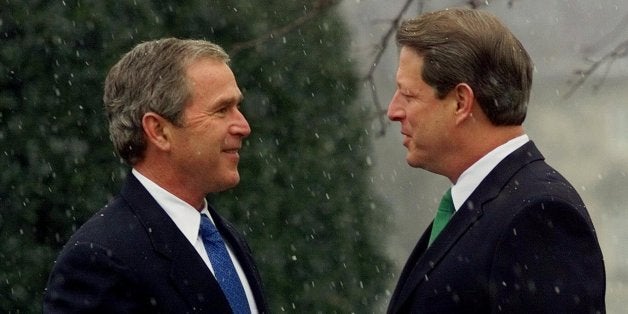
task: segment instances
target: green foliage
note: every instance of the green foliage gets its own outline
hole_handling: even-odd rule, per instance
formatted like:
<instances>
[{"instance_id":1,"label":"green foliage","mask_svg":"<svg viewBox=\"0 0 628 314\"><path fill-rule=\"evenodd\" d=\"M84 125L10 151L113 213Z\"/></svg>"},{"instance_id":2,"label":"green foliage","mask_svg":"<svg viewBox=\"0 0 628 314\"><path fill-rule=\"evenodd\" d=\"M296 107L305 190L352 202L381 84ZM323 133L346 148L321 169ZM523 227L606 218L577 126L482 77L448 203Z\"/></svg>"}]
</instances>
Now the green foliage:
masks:
<instances>
[{"instance_id":1,"label":"green foliage","mask_svg":"<svg viewBox=\"0 0 628 314\"><path fill-rule=\"evenodd\" d=\"M236 44L261 37L270 38L262 44L233 55L232 66L245 96L243 108L254 132L245 143L241 165L242 183L233 191L212 196L217 208L245 231L257 258L273 312L370 312L383 300L390 266L375 235L385 228L385 209L373 194L369 185L367 157L370 149L365 108L354 103L358 81L347 53L347 33L339 16L331 10L284 34L271 38L270 31L287 24L312 10L308 1L267 1L262 5L254 1L187 1L183 4L173 1L100 1L94 0L36 1L0 0L0 238L0 309L4 312L40 312L43 290L55 256L70 235L116 192L128 169L112 154L101 103L102 83L108 69L122 54L141 41L163 37L204 38L222 45L229 52Z\"/></svg>"}]
</instances>

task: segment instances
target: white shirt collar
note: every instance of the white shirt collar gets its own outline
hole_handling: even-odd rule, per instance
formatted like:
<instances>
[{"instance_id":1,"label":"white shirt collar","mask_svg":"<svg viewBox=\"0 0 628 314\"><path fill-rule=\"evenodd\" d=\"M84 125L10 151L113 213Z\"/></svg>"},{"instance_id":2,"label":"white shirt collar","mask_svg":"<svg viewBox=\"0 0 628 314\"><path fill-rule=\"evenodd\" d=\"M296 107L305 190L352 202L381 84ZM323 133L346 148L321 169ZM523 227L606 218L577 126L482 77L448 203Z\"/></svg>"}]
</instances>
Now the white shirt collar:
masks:
<instances>
[{"instance_id":1,"label":"white shirt collar","mask_svg":"<svg viewBox=\"0 0 628 314\"><path fill-rule=\"evenodd\" d=\"M161 187L140 173L136 169L132 169L133 174L147 190L150 194L173 221L188 240L194 245L198 237L200 225L200 218L199 211L192 206ZM204 200L204 206L201 212L207 214L211 221L212 218L207 209L208 206L206 200Z\"/></svg>"},{"instance_id":2,"label":"white shirt collar","mask_svg":"<svg viewBox=\"0 0 628 314\"><path fill-rule=\"evenodd\" d=\"M491 151L476 162L462 173L454 186L452 186L452 198L456 212L484 179L502 160L529 141L529 137L525 134L512 139Z\"/></svg>"},{"instance_id":3,"label":"white shirt collar","mask_svg":"<svg viewBox=\"0 0 628 314\"><path fill-rule=\"evenodd\" d=\"M136 170L132 168L132 173L147 190L150 194L164 210L195 249L203 260L211 272L215 273L207 255L203 242L199 235L200 223L200 216L198 211L192 206L161 187L141 174ZM229 244L227 242L227 249L242 283L246 294L251 313L259 313L253 294L251 287L240 263L235 256ZM206 214L213 223L213 219L208 210L208 205L206 200L204 200L204 205L201 213Z\"/></svg>"}]
</instances>

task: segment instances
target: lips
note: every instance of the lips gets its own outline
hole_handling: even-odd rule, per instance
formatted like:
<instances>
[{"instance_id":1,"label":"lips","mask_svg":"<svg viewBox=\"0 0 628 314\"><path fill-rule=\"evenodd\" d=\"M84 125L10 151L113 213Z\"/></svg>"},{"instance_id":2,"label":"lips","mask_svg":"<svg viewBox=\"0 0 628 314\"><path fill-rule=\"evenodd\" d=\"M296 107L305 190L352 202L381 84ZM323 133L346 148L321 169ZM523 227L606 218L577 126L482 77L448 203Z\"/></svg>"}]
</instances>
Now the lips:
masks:
<instances>
[{"instance_id":1,"label":"lips","mask_svg":"<svg viewBox=\"0 0 628 314\"><path fill-rule=\"evenodd\" d=\"M406 147L408 147L408 144L410 140L410 135L409 137L406 133L402 132L401 133L403 137L403 145Z\"/></svg>"},{"instance_id":2,"label":"lips","mask_svg":"<svg viewBox=\"0 0 628 314\"><path fill-rule=\"evenodd\" d=\"M224 149L222 152L229 155L233 156L237 158L239 158L239 149L237 148L233 148L235 149Z\"/></svg>"},{"instance_id":3,"label":"lips","mask_svg":"<svg viewBox=\"0 0 628 314\"><path fill-rule=\"evenodd\" d=\"M233 141L230 141L234 143L226 143L228 142L226 139L224 144L223 142L222 151L222 152L227 153L238 153L241 148L241 143Z\"/></svg>"},{"instance_id":4,"label":"lips","mask_svg":"<svg viewBox=\"0 0 628 314\"><path fill-rule=\"evenodd\" d=\"M224 157L232 162L237 165L240 159L239 150L234 148L232 149L223 149L222 152Z\"/></svg>"}]
</instances>

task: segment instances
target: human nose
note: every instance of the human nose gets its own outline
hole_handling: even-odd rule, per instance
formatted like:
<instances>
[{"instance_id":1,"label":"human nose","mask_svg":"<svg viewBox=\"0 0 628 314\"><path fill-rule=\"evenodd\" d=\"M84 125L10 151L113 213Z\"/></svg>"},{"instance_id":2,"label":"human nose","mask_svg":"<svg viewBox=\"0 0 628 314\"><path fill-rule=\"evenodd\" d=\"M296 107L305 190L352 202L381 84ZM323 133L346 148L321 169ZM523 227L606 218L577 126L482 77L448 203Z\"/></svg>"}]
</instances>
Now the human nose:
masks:
<instances>
[{"instance_id":1,"label":"human nose","mask_svg":"<svg viewBox=\"0 0 628 314\"><path fill-rule=\"evenodd\" d=\"M251 132L251 129L249 124L244 115L240 110L236 110L236 115L237 115L235 123L231 126L231 132L244 138L249 136Z\"/></svg>"},{"instance_id":2,"label":"human nose","mask_svg":"<svg viewBox=\"0 0 628 314\"><path fill-rule=\"evenodd\" d=\"M400 98L400 94L398 90L397 90L393 96L390 103L389 102L387 113L387 117L392 121L400 121L403 117L404 113L399 103L401 101Z\"/></svg>"}]
</instances>

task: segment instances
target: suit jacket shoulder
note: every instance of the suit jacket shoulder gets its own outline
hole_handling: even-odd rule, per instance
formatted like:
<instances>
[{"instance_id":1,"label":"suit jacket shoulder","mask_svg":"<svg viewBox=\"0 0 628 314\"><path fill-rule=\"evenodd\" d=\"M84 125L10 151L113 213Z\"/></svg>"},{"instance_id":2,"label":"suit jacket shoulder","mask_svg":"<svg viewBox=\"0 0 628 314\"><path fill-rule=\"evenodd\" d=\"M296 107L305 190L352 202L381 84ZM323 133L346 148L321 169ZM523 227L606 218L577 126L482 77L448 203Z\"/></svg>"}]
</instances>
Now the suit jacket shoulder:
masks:
<instances>
[{"instance_id":1,"label":"suit jacket shoulder","mask_svg":"<svg viewBox=\"0 0 628 314\"><path fill-rule=\"evenodd\" d=\"M70 239L60 254L51 272L44 303L44 311L48 313L75 311L80 312L109 313L118 312L187 313L191 312L228 313L230 309L227 300L215 279L196 251L172 221L134 176L129 175L120 194L85 223ZM242 256L244 239L237 235L233 228L229 228L230 237L239 239L231 245ZM261 296L259 277L254 275L249 279L257 299ZM241 262L246 273L257 273L251 257ZM265 311L265 304L262 300L258 305L261 311ZM215 218L220 217L214 212Z\"/></svg>"},{"instance_id":2,"label":"suit jacket shoulder","mask_svg":"<svg viewBox=\"0 0 628 314\"><path fill-rule=\"evenodd\" d=\"M518 149L497 165L465 202L431 246L427 248L428 229L417 245L402 273L389 307L389 313L419 312L424 313L461 313L512 312L538 313L551 312L587 313L604 310L604 295L605 277L601 251L587 211L576 191L560 174L544 162L544 158L531 141Z\"/></svg>"}]
</instances>

